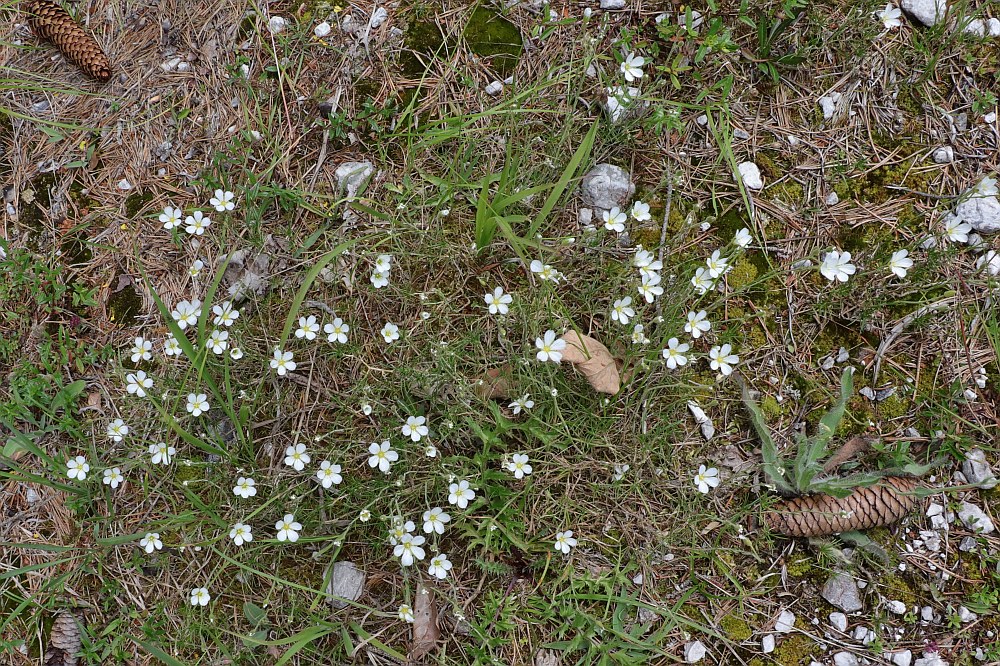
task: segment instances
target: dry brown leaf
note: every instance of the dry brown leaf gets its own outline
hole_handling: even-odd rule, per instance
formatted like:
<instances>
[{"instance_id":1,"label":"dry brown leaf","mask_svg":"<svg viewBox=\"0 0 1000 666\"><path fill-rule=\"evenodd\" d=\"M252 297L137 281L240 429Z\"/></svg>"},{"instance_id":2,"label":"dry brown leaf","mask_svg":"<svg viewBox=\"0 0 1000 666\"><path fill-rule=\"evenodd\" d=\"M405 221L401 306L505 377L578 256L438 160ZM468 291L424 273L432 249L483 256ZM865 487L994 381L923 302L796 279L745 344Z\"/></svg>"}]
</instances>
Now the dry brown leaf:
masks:
<instances>
[{"instance_id":1,"label":"dry brown leaf","mask_svg":"<svg viewBox=\"0 0 1000 666\"><path fill-rule=\"evenodd\" d=\"M410 651L408 657L410 661L418 660L435 648L440 632L437 622L437 611L433 597L433 591L419 584L413 609L414 619L412 629L412 637Z\"/></svg>"},{"instance_id":2,"label":"dry brown leaf","mask_svg":"<svg viewBox=\"0 0 1000 666\"><path fill-rule=\"evenodd\" d=\"M510 395L512 368L510 364L505 364L499 367L488 370L485 375L477 384L475 388L475 393L485 400L496 399L508 399Z\"/></svg>"},{"instance_id":3,"label":"dry brown leaf","mask_svg":"<svg viewBox=\"0 0 1000 666\"><path fill-rule=\"evenodd\" d=\"M600 342L588 336L579 334L575 331L570 331L560 338L566 342L566 347L562 354L562 359L571 363L583 374L594 389L599 392L614 395L620 390L621 380L618 367L615 360L608 349Z\"/></svg>"}]
</instances>

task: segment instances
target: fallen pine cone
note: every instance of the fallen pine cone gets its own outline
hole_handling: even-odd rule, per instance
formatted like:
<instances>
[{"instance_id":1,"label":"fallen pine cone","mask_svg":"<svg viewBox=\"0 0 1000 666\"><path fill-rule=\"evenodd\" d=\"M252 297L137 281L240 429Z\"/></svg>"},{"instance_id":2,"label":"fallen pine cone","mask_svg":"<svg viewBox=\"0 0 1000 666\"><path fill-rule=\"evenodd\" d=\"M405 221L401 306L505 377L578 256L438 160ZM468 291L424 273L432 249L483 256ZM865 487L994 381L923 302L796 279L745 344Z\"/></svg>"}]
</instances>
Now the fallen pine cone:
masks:
<instances>
[{"instance_id":1,"label":"fallen pine cone","mask_svg":"<svg viewBox=\"0 0 1000 666\"><path fill-rule=\"evenodd\" d=\"M765 513L764 521L770 530L786 536L797 537L816 537L889 525L901 519L914 508L918 497L911 492L918 486L918 479L906 477L887 477L873 486L858 488L846 497L840 498L823 494L809 495L782 502Z\"/></svg>"},{"instance_id":2,"label":"fallen pine cone","mask_svg":"<svg viewBox=\"0 0 1000 666\"><path fill-rule=\"evenodd\" d=\"M69 61L79 66L87 75L100 81L108 81L112 75L110 61L95 39L84 31L82 27L76 23L66 10L54 0L27 0L22 7L28 15L28 23L38 37L52 42Z\"/></svg>"},{"instance_id":3,"label":"fallen pine cone","mask_svg":"<svg viewBox=\"0 0 1000 666\"><path fill-rule=\"evenodd\" d=\"M44 654L44 666L74 666L78 665L78 659L75 655L80 652L82 644L80 630L75 616L72 612L63 611L57 615L51 629L48 648Z\"/></svg>"}]
</instances>

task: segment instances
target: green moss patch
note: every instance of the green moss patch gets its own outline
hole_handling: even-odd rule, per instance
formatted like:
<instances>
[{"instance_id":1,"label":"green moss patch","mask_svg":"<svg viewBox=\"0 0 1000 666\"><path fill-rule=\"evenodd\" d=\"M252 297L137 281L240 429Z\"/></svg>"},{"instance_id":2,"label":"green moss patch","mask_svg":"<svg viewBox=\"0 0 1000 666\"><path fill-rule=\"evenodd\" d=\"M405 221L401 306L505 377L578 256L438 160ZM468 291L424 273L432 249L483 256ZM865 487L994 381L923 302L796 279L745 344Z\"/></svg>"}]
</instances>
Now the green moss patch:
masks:
<instances>
[{"instance_id":1,"label":"green moss patch","mask_svg":"<svg viewBox=\"0 0 1000 666\"><path fill-rule=\"evenodd\" d=\"M523 39L519 30L512 22L486 7L479 7L474 11L465 28L463 36L470 50L485 60L500 76L505 78L512 74L523 50Z\"/></svg>"}]
</instances>

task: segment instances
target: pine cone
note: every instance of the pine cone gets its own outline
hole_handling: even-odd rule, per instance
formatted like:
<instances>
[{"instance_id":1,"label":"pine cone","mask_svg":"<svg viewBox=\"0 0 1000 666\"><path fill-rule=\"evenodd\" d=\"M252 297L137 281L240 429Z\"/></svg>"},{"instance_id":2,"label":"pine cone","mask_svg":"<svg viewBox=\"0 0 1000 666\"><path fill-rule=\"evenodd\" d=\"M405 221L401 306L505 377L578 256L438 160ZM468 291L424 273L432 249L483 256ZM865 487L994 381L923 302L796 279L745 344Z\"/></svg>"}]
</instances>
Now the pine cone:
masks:
<instances>
[{"instance_id":1,"label":"pine cone","mask_svg":"<svg viewBox=\"0 0 1000 666\"><path fill-rule=\"evenodd\" d=\"M85 32L55 0L27 0L22 7L28 15L28 23L39 38L51 41L68 60L77 65L89 76L101 81L108 81L112 75L110 61L94 38Z\"/></svg>"},{"instance_id":2,"label":"pine cone","mask_svg":"<svg viewBox=\"0 0 1000 666\"><path fill-rule=\"evenodd\" d=\"M888 477L870 487L858 488L845 498L838 498L824 494L808 495L780 503L765 514L764 521L770 530L786 536L797 537L815 537L888 525L901 519L913 509L918 497L912 493L918 483L917 478L899 477Z\"/></svg>"},{"instance_id":3,"label":"pine cone","mask_svg":"<svg viewBox=\"0 0 1000 666\"><path fill-rule=\"evenodd\" d=\"M49 646L44 656L44 666L74 666L78 665L78 659L75 655L80 652L82 644L80 630L77 623L77 619L73 613L64 611L57 615L51 629L49 640Z\"/></svg>"}]
</instances>

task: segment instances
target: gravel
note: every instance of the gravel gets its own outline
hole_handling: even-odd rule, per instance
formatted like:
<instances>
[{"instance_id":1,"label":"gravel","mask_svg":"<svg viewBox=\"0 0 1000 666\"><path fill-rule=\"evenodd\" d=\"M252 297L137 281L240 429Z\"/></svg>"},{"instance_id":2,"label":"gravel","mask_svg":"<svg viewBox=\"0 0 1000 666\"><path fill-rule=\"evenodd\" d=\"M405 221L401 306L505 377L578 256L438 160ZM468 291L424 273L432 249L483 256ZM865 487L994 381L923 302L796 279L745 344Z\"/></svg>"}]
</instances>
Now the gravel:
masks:
<instances>
[{"instance_id":1,"label":"gravel","mask_svg":"<svg viewBox=\"0 0 1000 666\"><path fill-rule=\"evenodd\" d=\"M684 648L684 658L686 663L696 663L705 657L707 651L705 645L700 641L694 641L686 644Z\"/></svg>"},{"instance_id":2,"label":"gravel","mask_svg":"<svg viewBox=\"0 0 1000 666\"><path fill-rule=\"evenodd\" d=\"M954 149L950 146L944 146L935 149L932 153L932 160L938 164L946 164L954 161Z\"/></svg>"},{"instance_id":3,"label":"gravel","mask_svg":"<svg viewBox=\"0 0 1000 666\"><path fill-rule=\"evenodd\" d=\"M912 659L912 653L909 649L901 652L896 653L891 656L891 662L896 666L910 666Z\"/></svg>"},{"instance_id":4,"label":"gravel","mask_svg":"<svg viewBox=\"0 0 1000 666\"><path fill-rule=\"evenodd\" d=\"M981 234L992 234L1000 231L1000 202L995 195L984 196L973 192L970 196L959 202L955 208L955 214L972 226L975 231Z\"/></svg>"},{"instance_id":5,"label":"gravel","mask_svg":"<svg viewBox=\"0 0 1000 666\"><path fill-rule=\"evenodd\" d=\"M774 630L780 633L789 633L793 630L796 617L791 611L785 610L781 612L781 613L775 625Z\"/></svg>"}]
</instances>

